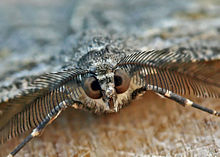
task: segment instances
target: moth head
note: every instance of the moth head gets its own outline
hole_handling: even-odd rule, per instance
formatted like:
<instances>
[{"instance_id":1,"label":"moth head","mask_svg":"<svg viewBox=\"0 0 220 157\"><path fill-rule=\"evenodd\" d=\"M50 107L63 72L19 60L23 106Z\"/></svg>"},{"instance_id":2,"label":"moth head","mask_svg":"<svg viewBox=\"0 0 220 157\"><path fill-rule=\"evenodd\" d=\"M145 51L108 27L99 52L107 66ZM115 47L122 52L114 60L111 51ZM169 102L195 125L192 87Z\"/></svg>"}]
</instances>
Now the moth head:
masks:
<instances>
[{"instance_id":1,"label":"moth head","mask_svg":"<svg viewBox=\"0 0 220 157\"><path fill-rule=\"evenodd\" d=\"M129 98L127 93L130 86L130 78L127 72L126 72L122 69L117 69L113 70L109 69L104 71L99 71L94 74L92 74L85 78L82 86L85 93L89 98L90 100L86 102L88 106L87 107L91 104L88 103L92 103L95 104L95 109L100 111L103 112L116 112L127 102Z\"/></svg>"}]
</instances>

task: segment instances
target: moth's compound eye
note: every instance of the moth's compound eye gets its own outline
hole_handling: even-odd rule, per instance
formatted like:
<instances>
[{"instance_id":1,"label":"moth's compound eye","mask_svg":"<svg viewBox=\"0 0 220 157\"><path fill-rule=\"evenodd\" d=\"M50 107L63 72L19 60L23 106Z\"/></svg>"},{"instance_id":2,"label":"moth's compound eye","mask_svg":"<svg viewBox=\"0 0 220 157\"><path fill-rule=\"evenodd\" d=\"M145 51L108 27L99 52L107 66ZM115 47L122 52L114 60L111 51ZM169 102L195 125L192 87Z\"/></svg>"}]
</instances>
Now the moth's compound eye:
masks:
<instances>
[{"instance_id":1,"label":"moth's compound eye","mask_svg":"<svg viewBox=\"0 0 220 157\"><path fill-rule=\"evenodd\" d=\"M101 88L97 79L93 77L88 77L90 78L86 78L84 84L83 83L83 88L87 96L88 96L93 99L98 99L102 97Z\"/></svg>"},{"instance_id":2,"label":"moth's compound eye","mask_svg":"<svg viewBox=\"0 0 220 157\"><path fill-rule=\"evenodd\" d=\"M123 93L129 88L130 82L130 78L126 72L123 70L119 69L115 71L115 73L114 78L116 91L118 94Z\"/></svg>"}]
</instances>

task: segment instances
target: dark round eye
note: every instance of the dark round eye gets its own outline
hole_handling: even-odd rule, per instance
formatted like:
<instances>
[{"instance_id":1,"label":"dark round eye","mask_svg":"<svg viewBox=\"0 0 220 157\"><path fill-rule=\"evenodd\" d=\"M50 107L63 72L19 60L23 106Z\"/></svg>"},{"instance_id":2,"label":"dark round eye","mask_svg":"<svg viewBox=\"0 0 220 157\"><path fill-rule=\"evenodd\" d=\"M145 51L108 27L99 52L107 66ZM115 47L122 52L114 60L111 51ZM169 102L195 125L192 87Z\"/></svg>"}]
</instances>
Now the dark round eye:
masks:
<instances>
[{"instance_id":1,"label":"dark round eye","mask_svg":"<svg viewBox=\"0 0 220 157\"><path fill-rule=\"evenodd\" d=\"M101 88L97 79L93 77L88 77L90 78L86 78L83 85L83 88L87 96L88 96L93 99L97 99L101 98L102 94L101 93Z\"/></svg>"},{"instance_id":2,"label":"dark round eye","mask_svg":"<svg viewBox=\"0 0 220 157\"><path fill-rule=\"evenodd\" d=\"M116 91L118 94L123 93L129 88L130 84L130 78L126 72L123 70L119 69L115 71L115 73L114 78Z\"/></svg>"}]
</instances>

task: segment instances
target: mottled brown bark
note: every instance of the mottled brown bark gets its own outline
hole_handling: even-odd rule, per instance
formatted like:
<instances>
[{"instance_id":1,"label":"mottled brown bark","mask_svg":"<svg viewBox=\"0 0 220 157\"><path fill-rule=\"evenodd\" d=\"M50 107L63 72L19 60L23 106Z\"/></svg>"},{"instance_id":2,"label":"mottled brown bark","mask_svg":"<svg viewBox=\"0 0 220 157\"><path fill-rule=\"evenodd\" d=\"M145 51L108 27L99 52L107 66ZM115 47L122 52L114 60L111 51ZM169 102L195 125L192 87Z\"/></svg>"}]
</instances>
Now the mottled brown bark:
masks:
<instances>
[{"instance_id":1,"label":"mottled brown bark","mask_svg":"<svg viewBox=\"0 0 220 157\"><path fill-rule=\"evenodd\" d=\"M220 134L218 133L220 128L220 122L218 118L196 110L189 108L186 109L179 105L169 100L160 97L148 91L144 96L135 100L127 107L123 109L118 113L114 114L101 115L97 116L83 111L75 111L70 108L62 113L61 115L54 123L47 127L41 137L35 139L16 155L17 157L28 156L47 156L51 157L84 156L141 156L145 155L166 156L220 156L219 145ZM23 138L19 136L19 138L12 140L0 147L1 151L1 156L3 156L10 152ZM201 104L220 110L218 100L204 99L200 99Z\"/></svg>"}]
</instances>

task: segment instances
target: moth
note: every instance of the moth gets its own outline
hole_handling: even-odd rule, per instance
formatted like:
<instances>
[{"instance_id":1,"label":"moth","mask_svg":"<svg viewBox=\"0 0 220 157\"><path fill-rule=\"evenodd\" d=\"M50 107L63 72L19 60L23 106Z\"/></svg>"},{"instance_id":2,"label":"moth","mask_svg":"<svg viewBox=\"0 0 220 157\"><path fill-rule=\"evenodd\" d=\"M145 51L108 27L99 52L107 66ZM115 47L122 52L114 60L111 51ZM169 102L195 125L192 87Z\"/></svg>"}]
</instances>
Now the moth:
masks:
<instances>
[{"instance_id":1,"label":"moth","mask_svg":"<svg viewBox=\"0 0 220 157\"><path fill-rule=\"evenodd\" d=\"M220 49L216 48L205 48L201 51L197 49L179 47L177 48L167 48L162 50L142 51L136 51L120 49L113 44L110 43L93 49L89 51L79 59L76 66L72 66L71 63L63 67L60 71L47 73L37 76L31 76L26 79L26 86L20 92L13 96L0 99L0 144L31 129L33 131L8 155L11 157L13 156L34 137L39 136L44 128L60 115L60 113L67 108L83 109L95 113L108 113L117 112L126 105L133 99L141 93L150 90L164 97L172 100L185 107L189 106L216 116L220 116L220 112L207 108L196 103L186 97L190 96L220 98L220 80L219 55ZM205 57L199 57L198 53L209 52L209 55L202 55Z\"/></svg>"}]
</instances>

